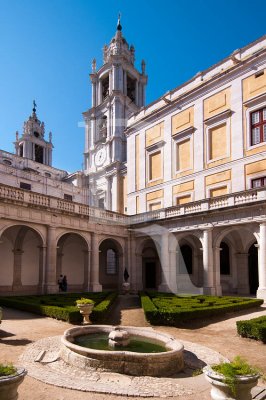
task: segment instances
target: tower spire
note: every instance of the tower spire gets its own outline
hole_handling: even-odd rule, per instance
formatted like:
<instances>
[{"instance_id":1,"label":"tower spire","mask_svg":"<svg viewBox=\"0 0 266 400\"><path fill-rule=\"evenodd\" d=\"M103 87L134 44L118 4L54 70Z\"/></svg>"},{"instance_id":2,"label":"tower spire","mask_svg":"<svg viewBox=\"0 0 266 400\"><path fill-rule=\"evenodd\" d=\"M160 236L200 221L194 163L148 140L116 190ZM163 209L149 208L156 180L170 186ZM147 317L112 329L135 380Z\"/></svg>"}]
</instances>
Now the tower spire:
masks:
<instances>
[{"instance_id":1,"label":"tower spire","mask_svg":"<svg viewBox=\"0 0 266 400\"><path fill-rule=\"evenodd\" d=\"M117 30L118 31L122 31L122 27L120 22L121 20L121 13L118 14Z\"/></svg>"},{"instance_id":2,"label":"tower spire","mask_svg":"<svg viewBox=\"0 0 266 400\"><path fill-rule=\"evenodd\" d=\"M32 108L33 113L36 113L36 109L37 105L34 99L33 102L33 110Z\"/></svg>"}]
</instances>

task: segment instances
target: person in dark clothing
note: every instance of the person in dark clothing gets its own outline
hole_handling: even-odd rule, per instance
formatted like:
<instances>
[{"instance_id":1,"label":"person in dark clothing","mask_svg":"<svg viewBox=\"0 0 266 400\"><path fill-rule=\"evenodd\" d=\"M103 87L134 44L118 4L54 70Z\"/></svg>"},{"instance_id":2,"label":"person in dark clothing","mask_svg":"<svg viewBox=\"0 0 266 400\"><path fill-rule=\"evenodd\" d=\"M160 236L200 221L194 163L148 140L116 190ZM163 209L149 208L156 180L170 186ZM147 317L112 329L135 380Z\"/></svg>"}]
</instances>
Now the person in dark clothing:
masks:
<instances>
[{"instance_id":1,"label":"person in dark clothing","mask_svg":"<svg viewBox=\"0 0 266 400\"><path fill-rule=\"evenodd\" d=\"M59 292L63 291L63 275L61 274L58 280Z\"/></svg>"},{"instance_id":2,"label":"person in dark clothing","mask_svg":"<svg viewBox=\"0 0 266 400\"><path fill-rule=\"evenodd\" d=\"M64 275L62 281L62 289L65 293L67 290L67 279L66 275Z\"/></svg>"}]
</instances>

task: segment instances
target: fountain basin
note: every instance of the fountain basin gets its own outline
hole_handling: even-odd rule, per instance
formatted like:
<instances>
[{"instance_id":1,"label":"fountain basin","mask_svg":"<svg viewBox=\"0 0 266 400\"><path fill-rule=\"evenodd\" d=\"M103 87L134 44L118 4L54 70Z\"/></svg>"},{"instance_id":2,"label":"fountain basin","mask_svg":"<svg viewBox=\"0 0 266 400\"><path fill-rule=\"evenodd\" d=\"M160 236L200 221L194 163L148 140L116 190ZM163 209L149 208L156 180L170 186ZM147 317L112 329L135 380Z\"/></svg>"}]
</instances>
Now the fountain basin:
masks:
<instances>
[{"instance_id":1,"label":"fountain basin","mask_svg":"<svg viewBox=\"0 0 266 400\"><path fill-rule=\"evenodd\" d=\"M114 326L104 325L93 325L91 326L77 327L69 329L65 332L61 339L62 346L60 352L60 357L67 363L74 366L85 369L93 368L102 371L109 371L138 376L169 376L181 371L184 367L183 352L184 346L170 335L144 328L130 327L119 327L129 333L129 337L139 340L147 341L164 347L166 351L153 353L141 353L124 350L122 346L120 350L99 350L81 346L75 343L78 338L89 335L102 334L109 335L115 328Z\"/></svg>"}]
</instances>

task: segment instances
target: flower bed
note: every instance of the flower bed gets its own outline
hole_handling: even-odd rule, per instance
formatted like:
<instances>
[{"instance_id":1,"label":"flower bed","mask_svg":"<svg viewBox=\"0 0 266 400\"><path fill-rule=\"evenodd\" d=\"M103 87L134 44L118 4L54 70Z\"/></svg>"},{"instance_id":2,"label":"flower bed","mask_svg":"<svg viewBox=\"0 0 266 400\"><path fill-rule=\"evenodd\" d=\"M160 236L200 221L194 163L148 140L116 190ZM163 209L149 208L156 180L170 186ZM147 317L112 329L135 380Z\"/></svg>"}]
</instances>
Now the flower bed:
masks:
<instances>
[{"instance_id":1,"label":"flower bed","mask_svg":"<svg viewBox=\"0 0 266 400\"><path fill-rule=\"evenodd\" d=\"M202 295L192 296L178 296L173 294L152 292L141 292L141 298L142 306L148 321L155 325L167 325L174 326L179 325L181 321L206 318L224 314L228 312L237 311L253 307L257 307L263 304L263 300L238 297L224 296L206 296Z\"/></svg>"},{"instance_id":2,"label":"flower bed","mask_svg":"<svg viewBox=\"0 0 266 400\"><path fill-rule=\"evenodd\" d=\"M260 317L245 321L237 321L236 323L237 327L237 331L240 336L262 341L264 343L266 343L266 316L261 316L263 317Z\"/></svg>"},{"instance_id":3,"label":"flower bed","mask_svg":"<svg viewBox=\"0 0 266 400\"><path fill-rule=\"evenodd\" d=\"M102 321L108 312L109 308L118 294L114 292L109 292L91 293L85 292L83 293L69 293L62 295L55 294L51 295L29 296L0 297L0 304L8 307L43 315L61 320L67 321L73 324L77 324L82 322L82 317L78 309L75 305L76 300L82 297L86 297L93 300L95 304L91 317L92 320L97 322Z\"/></svg>"}]
</instances>

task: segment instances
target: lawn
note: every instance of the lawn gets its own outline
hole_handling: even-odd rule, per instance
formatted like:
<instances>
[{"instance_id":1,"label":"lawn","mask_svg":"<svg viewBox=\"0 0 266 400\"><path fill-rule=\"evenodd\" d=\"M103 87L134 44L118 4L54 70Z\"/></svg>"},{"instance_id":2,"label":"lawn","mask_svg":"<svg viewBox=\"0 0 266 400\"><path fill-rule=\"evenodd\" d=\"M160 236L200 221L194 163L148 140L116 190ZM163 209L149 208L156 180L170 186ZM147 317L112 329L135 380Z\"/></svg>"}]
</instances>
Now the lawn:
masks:
<instances>
[{"instance_id":1,"label":"lawn","mask_svg":"<svg viewBox=\"0 0 266 400\"><path fill-rule=\"evenodd\" d=\"M263 300L239 297L223 296L208 296L204 295L182 296L167 293L149 292L141 292L141 298L142 306L148 321L155 325L164 325L177 326L183 321L210 317L225 314L229 312L238 311L253 307L258 307L263 304Z\"/></svg>"},{"instance_id":2,"label":"lawn","mask_svg":"<svg viewBox=\"0 0 266 400\"><path fill-rule=\"evenodd\" d=\"M91 299L96 303L90 318L94 322L101 322L108 312L113 302L117 296L117 293L113 292L104 292L94 293L84 292L82 293L68 293L60 294L40 295L22 296L0 297L0 306L4 306L30 312L66 321L75 324L81 323L83 319L74 301L82 297Z\"/></svg>"}]
</instances>

